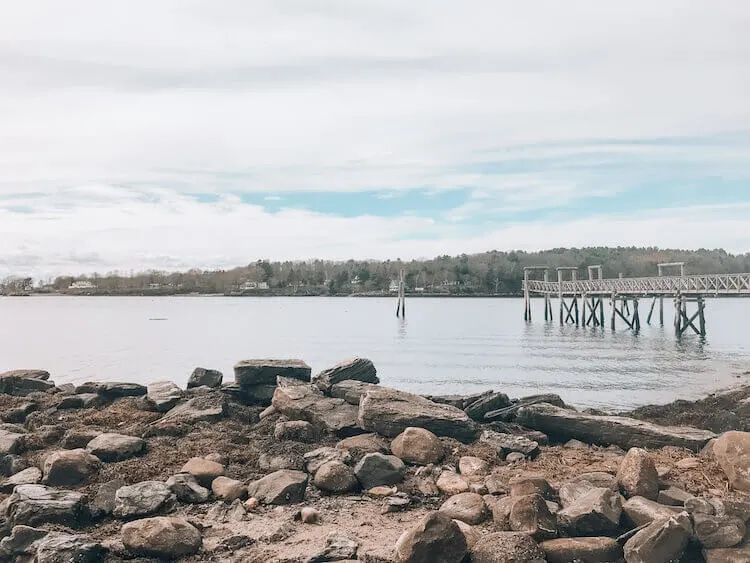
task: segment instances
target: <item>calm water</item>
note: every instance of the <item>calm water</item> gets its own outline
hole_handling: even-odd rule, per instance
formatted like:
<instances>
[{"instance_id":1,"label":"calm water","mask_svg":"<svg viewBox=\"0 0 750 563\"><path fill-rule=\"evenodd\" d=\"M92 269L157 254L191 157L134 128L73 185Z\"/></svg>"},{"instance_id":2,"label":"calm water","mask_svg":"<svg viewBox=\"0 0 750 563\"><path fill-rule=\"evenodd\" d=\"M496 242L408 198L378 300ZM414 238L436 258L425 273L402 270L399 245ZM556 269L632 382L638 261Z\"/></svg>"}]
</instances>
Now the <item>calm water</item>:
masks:
<instances>
[{"instance_id":1,"label":"calm water","mask_svg":"<svg viewBox=\"0 0 750 563\"><path fill-rule=\"evenodd\" d=\"M195 366L222 369L226 381L232 380L232 365L239 359L262 357L304 358L316 372L352 354L372 358L384 384L421 393L467 393L492 388L514 396L553 391L575 406L623 407L694 397L750 379L739 374L750 369L750 334L741 324L750 311L750 299L708 300L707 313L708 336L705 342L692 335L677 342L673 334L671 302L666 303L665 328L644 326L639 336L623 329L616 331L544 324L541 300L534 303L535 322L524 324L521 299L409 299L405 323L395 318L395 299L342 298L104 297L34 297L26 298L0 298L0 371L17 368L48 368L57 384L109 379L142 382L169 379L183 386Z\"/></svg>"}]
</instances>

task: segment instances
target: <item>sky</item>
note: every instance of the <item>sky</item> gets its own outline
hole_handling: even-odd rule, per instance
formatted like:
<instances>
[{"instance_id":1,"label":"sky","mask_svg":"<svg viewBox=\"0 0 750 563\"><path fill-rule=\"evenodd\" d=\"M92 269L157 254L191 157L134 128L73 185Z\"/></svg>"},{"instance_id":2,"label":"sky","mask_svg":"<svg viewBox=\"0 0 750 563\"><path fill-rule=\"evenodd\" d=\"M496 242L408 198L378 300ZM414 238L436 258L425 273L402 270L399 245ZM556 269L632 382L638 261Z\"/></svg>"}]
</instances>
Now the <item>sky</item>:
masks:
<instances>
[{"instance_id":1,"label":"sky","mask_svg":"<svg viewBox=\"0 0 750 563\"><path fill-rule=\"evenodd\" d=\"M563 246L636 245L750 252L750 4L744 0L602 2L598 0L465 1L317 0L130 0L121 3L96 0L0 0L0 277L13 273L43 277L66 273L232 267L262 259L416 258L491 250L532 250Z\"/></svg>"}]
</instances>

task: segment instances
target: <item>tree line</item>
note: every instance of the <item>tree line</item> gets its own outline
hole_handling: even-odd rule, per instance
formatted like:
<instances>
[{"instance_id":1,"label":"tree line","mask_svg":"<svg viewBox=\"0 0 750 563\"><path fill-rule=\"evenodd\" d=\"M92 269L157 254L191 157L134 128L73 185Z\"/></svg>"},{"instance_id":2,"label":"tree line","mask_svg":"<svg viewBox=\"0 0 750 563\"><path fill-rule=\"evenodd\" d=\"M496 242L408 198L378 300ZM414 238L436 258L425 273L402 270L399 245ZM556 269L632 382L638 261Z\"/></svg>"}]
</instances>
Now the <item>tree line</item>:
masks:
<instances>
[{"instance_id":1,"label":"tree line","mask_svg":"<svg viewBox=\"0 0 750 563\"><path fill-rule=\"evenodd\" d=\"M184 272L148 271L126 274L114 272L84 276L61 276L43 283L28 278L12 277L3 281L0 288L6 294L27 291L51 291L99 294L184 294L193 293L214 294L337 295L386 293L392 290L400 271L404 269L407 291L428 294L461 295L516 295L522 293L523 267L543 265L550 267L551 279L555 279L554 267L573 266L580 268L579 277L585 277L588 265L602 265L604 277L617 277L620 273L626 277L653 276L657 274L657 264L665 262L685 262L686 274L750 272L750 253L734 255L720 249L680 250L628 247L589 247L584 248L559 248L537 252L512 251L508 252L493 251L476 254L447 255L425 260L364 260L330 261L326 260L282 261L258 260L247 265L225 270L206 270L192 269Z\"/></svg>"}]
</instances>

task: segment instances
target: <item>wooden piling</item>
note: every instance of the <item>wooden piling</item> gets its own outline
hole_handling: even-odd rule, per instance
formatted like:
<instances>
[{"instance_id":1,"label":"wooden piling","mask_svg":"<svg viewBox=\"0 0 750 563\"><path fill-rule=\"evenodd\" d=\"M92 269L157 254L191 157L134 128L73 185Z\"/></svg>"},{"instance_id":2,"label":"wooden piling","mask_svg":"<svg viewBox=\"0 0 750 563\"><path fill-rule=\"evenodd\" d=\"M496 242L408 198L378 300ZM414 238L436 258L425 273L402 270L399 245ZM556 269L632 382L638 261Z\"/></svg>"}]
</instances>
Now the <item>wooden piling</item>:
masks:
<instances>
[{"instance_id":1,"label":"wooden piling","mask_svg":"<svg viewBox=\"0 0 750 563\"><path fill-rule=\"evenodd\" d=\"M404 270L402 269L399 275L399 281L397 303L396 316L405 319L405 279Z\"/></svg>"}]
</instances>

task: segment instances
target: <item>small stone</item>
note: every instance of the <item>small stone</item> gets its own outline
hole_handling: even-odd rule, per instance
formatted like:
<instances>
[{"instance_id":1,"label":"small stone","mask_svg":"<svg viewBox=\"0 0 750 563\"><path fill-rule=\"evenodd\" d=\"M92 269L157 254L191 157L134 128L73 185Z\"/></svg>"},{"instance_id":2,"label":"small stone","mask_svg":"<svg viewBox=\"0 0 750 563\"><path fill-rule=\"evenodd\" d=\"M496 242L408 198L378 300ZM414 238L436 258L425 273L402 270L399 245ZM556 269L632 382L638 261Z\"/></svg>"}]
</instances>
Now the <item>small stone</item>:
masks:
<instances>
[{"instance_id":1,"label":"small stone","mask_svg":"<svg viewBox=\"0 0 750 563\"><path fill-rule=\"evenodd\" d=\"M188 473L194 476L203 487L210 487L215 478L224 475L224 466L214 461L210 461L203 458L193 457L187 461L181 470L181 473Z\"/></svg>"},{"instance_id":2,"label":"small stone","mask_svg":"<svg viewBox=\"0 0 750 563\"><path fill-rule=\"evenodd\" d=\"M291 504L300 502L304 499L308 478L307 474L303 472L291 470L279 470L249 484L248 487L248 495L256 498L261 502L265 504Z\"/></svg>"},{"instance_id":3,"label":"small stone","mask_svg":"<svg viewBox=\"0 0 750 563\"><path fill-rule=\"evenodd\" d=\"M396 493L398 488L394 487L382 486L377 486L368 490L367 493L370 497L371 496L378 498L386 497Z\"/></svg>"},{"instance_id":4,"label":"small stone","mask_svg":"<svg viewBox=\"0 0 750 563\"><path fill-rule=\"evenodd\" d=\"M516 498L511 507L509 523L513 531L526 533L537 540L550 539L557 536L557 526L555 517L550 513L545 501L541 495L537 494L531 494Z\"/></svg>"},{"instance_id":5,"label":"small stone","mask_svg":"<svg viewBox=\"0 0 750 563\"><path fill-rule=\"evenodd\" d=\"M334 461L346 464L351 461L351 456L347 450L329 447L322 447L304 454L303 459L304 466L307 472L314 475L323 464Z\"/></svg>"},{"instance_id":6,"label":"small stone","mask_svg":"<svg viewBox=\"0 0 750 563\"><path fill-rule=\"evenodd\" d=\"M405 473L405 467L403 462L397 456L389 456L378 453L366 454L354 468L354 472L358 480L364 489L368 489L380 485L392 485L401 481Z\"/></svg>"},{"instance_id":7,"label":"small stone","mask_svg":"<svg viewBox=\"0 0 750 563\"><path fill-rule=\"evenodd\" d=\"M487 508L483 499L479 494L468 492L455 495L446 500L440 508L440 511L445 513L453 519L462 521L472 525L478 524L485 520L488 513Z\"/></svg>"},{"instance_id":8,"label":"small stone","mask_svg":"<svg viewBox=\"0 0 750 563\"><path fill-rule=\"evenodd\" d=\"M521 462L527 458L522 453L518 452L510 452L505 456L505 461L510 464Z\"/></svg>"},{"instance_id":9,"label":"small stone","mask_svg":"<svg viewBox=\"0 0 750 563\"><path fill-rule=\"evenodd\" d=\"M684 458L675 463L675 468L683 470L687 470L700 468L704 463L699 459L694 457L687 457L689 458Z\"/></svg>"},{"instance_id":10,"label":"small stone","mask_svg":"<svg viewBox=\"0 0 750 563\"><path fill-rule=\"evenodd\" d=\"M485 478L485 485L489 493L489 494L496 495L507 494L507 484L504 479L494 474Z\"/></svg>"},{"instance_id":11,"label":"small stone","mask_svg":"<svg viewBox=\"0 0 750 563\"><path fill-rule=\"evenodd\" d=\"M230 502L243 497L247 495L247 487L239 481L223 476L218 476L212 481L211 488L218 499Z\"/></svg>"},{"instance_id":12,"label":"small stone","mask_svg":"<svg viewBox=\"0 0 750 563\"><path fill-rule=\"evenodd\" d=\"M565 449L585 450L589 450L589 445L583 442L576 439L571 439L564 444Z\"/></svg>"},{"instance_id":13,"label":"small stone","mask_svg":"<svg viewBox=\"0 0 750 563\"><path fill-rule=\"evenodd\" d=\"M541 476L533 474L526 474L510 479L509 484L511 496L524 496L532 494L538 494L545 498L550 494L550 486L546 479Z\"/></svg>"},{"instance_id":14,"label":"small stone","mask_svg":"<svg viewBox=\"0 0 750 563\"><path fill-rule=\"evenodd\" d=\"M182 518L170 517L155 517L137 520L125 524L122 528L122 541L127 549L138 555L171 559L187 556L194 554L200 549L202 542L201 534L198 529Z\"/></svg>"},{"instance_id":15,"label":"small stone","mask_svg":"<svg viewBox=\"0 0 750 563\"><path fill-rule=\"evenodd\" d=\"M73 450L65 450L54 452L45 458L43 469L44 476L43 483L54 486L66 486L75 485L86 481L99 471L100 460L82 448Z\"/></svg>"},{"instance_id":16,"label":"small stone","mask_svg":"<svg viewBox=\"0 0 750 563\"><path fill-rule=\"evenodd\" d=\"M128 486L123 486L115 492L115 507L112 514L118 518L136 518L150 515L161 511L168 512L175 506L176 498L164 482L158 481L146 481Z\"/></svg>"},{"instance_id":17,"label":"small stone","mask_svg":"<svg viewBox=\"0 0 750 563\"><path fill-rule=\"evenodd\" d=\"M95 430L83 429L70 429L65 432L61 442L61 446L66 449L86 448L89 442L101 434L102 433Z\"/></svg>"},{"instance_id":18,"label":"small stone","mask_svg":"<svg viewBox=\"0 0 750 563\"><path fill-rule=\"evenodd\" d=\"M491 500L485 497L485 501L491 510L493 517L493 521L496 529L500 531L511 531L510 524L510 515L513 504L518 497L511 497L510 495L497 498L492 497Z\"/></svg>"},{"instance_id":19,"label":"small stone","mask_svg":"<svg viewBox=\"0 0 750 563\"><path fill-rule=\"evenodd\" d=\"M483 482L474 482L469 484L469 491L480 495L484 495L489 493L489 492L486 486Z\"/></svg>"},{"instance_id":20,"label":"small stone","mask_svg":"<svg viewBox=\"0 0 750 563\"><path fill-rule=\"evenodd\" d=\"M280 441L287 440L307 443L311 443L315 441L317 437L314 427L308 421L295 420L293 421L278 422L275 427L274 436L276 440Z\"/></svg>"},{"instance_id":21,"label":"small stone","mask_svg":"<svg viewBox=\"0 0 750 563\"><path fill-rule=\"evenodd\" d=\"M443 471L438 478L436 484L438 489L442 492L449 495L454 495L470 491L469 490L469 485L463 477L452 471Z\"/></svg>"},{"instance_id":22,"label":"small stone","mask_svg":"<svg viewBox=\"0 0 750 563\"><path fill-rule=\"evenodd\" d=\"M220 387L223 379L223 373L217 370L198 367L192 373L188 380L187 387L189 389L204 386L212 388L216 388Z\"/></svg>"},{"instance_id":23,"label":"small stone","mask_svg":"<svg viewBox=\"0 0 750 563\"><path fill-rule=\"evenodd\" d=\"M314 476L313 484L320 489L330 492L341 493L352 491L356 489L359 484L354 472L348 465L338 461L333 461L322 464Z\"/></svg>"},{"instance_id":24,"label":"small stone","mask_svg":"<svg viewBox=\"0 0 750 563\"><path fill-rule=\"evenodd\" d=\"M381 509L382 514L390 513L400 511L406 509L411 504L411 500L406 493L397 492L386 498Z\"/></svg>"},{"instance_id":25,"label":"small stone","mask_svg":"<svg viewBox=\"0 0 750 563\"><path fill-rule=\"evenodd\" d=\"M114 433L105 433L98 436L89 442L86 447L88 451L103 461L110 462L121 461L140 454L145 450L146 443L142 438Z\"/></svg>"},{"instance_id":26,"label":"small stone","mask_svg":"<svg viewBox=\"0 0 750 563\"><path fill-rule=\"evenodd\" d=\"M477 477L485 477L489 472L489 463L481 458L470 456L463 456L459 459L459 463L458 465L460 474L471 479Z\"/></svg>"},{"instance_id":27,"label":"small stone","mask_svg":"<svg viewBox=\"0 0 750 563\"><path fill-rule=\"evenodd\" d=\"M336 448L348 451L355 449L363 453L382 453L386 454L390 452L388 445L383 439L376 434L370 433L366 433L343 439L336 444Z\"/></svg>"},{"instance_id":28,"label":"small stone","mask_svg":"<svg viewBox=\"0 0 750 563\"><path fill-rule=\"evenodd\" d=\"M319 512L317 509L310 507L303 507L300 511L300 518L303 523L312 524L317 523L319 519Z\"/></svg>"},{"instance_id":29,"label":"small stone","mask_svg":"<svg viewBox=\"0 0 750 563\"><path fill-rule=\"evenodd\" d=\"M471 557L472 563L536 563L545 561L545 553L529 535L523 533L503 532L496 532L484 536L476 542L472 550Z\"/></svg>"},{"instance_id":30,"label":"small stone","mask_svg":"<svg viewBox=\"0 0 750 563\"><path fill-rule=\"evenodd\" d=\"M16 485L37 484L42 480L42 472L36 467L30 467L15 474L4 481L0 485L0 492L5 493L11 493Z\"/></svg>"},{"instance_id":31,"label":"small stone","mask_svg":"<svg viewBox=\"0 0 750 563\"><path fill-rule=\"evenodd\" d=\"M436 435L428 430L422 428L408 427L391 442L391 450L393 454L408 463L412 463L422 465L427 465L433 463L438 463L444 456L444 449L442 444Z\"/></svg>"},{"instance_id":32,"label":"small stone","mask_svg":"<svg viewBox=\"0 0 750 563\"><path fill-rule=\"evenodd\" d=\"M334 531L329 533L326 539L326 546L323 551L308 558L305 563L319 563L333 561L356 560L359 546L359 542L355 539L339 531Z\"/></svg>"},{"instance_id":33,"label":"small stone","mask_svg":"<svg viewBox=\"0 0 750 563\"><path fill-rule=\"evenodd\" d=\"M258 499L254 497L250 497L245 501L244 505L247 511L253 511L257 509L259 505L259 503Z\"/></svg>"},{"instance_id":34,"label":"small stone","mask_svg":"<svg viewBox=\"0 0 750 563\"><path fill-rule=\"evenodd\" d=\"M659 489L659 478L653 461L649 455L645 450L638 448L631 448L626 455L621 463L617 476L618 483L623 494L628 497L640 496L652 500L657 500Z\"/></svg>"},{"instance_id":35,"label":"small stone","mask_svg":"<svg viewBox=\"0 0 750 563\"><path fill-rule=\"evenodd\" d=\"M661 504L675 506L684 506L685 502L694 496L683 490L676 487L671 486L667 488L659 491L657 501Z\"/></svg>"}]
</instances>

